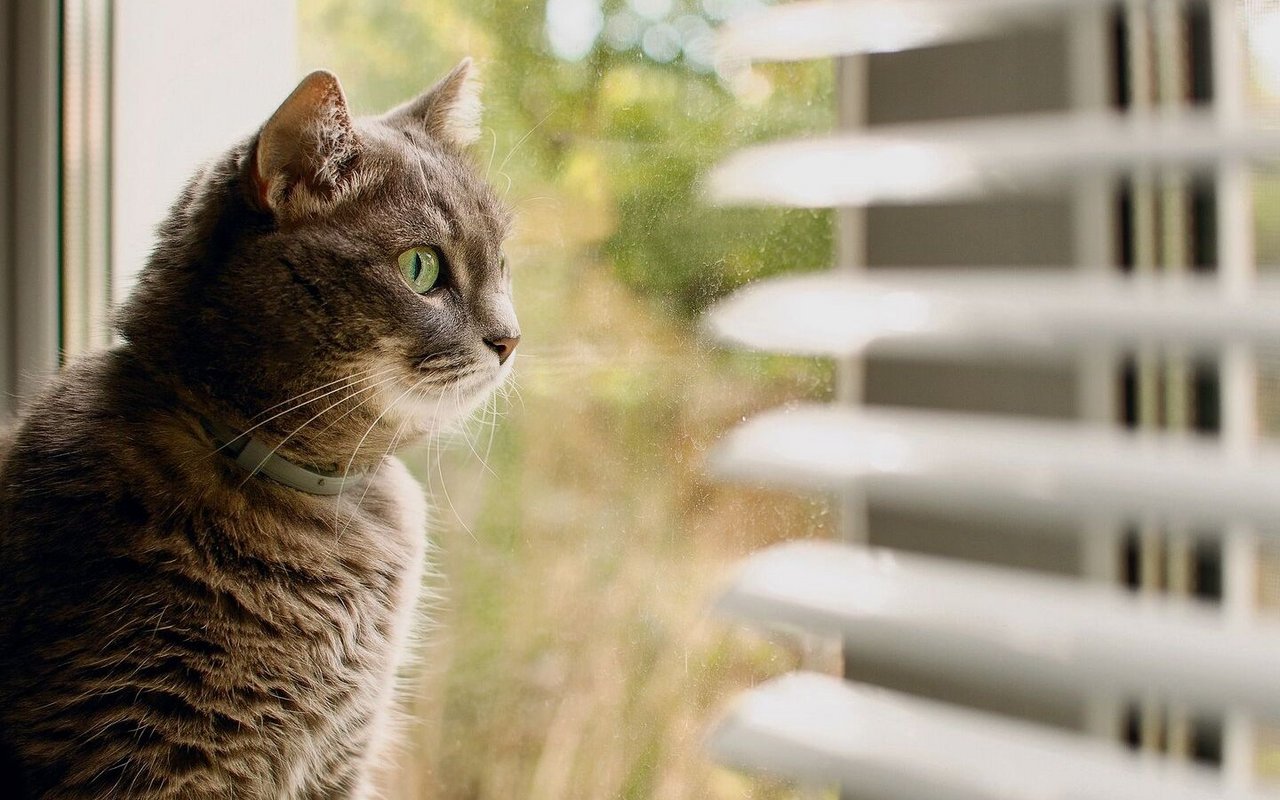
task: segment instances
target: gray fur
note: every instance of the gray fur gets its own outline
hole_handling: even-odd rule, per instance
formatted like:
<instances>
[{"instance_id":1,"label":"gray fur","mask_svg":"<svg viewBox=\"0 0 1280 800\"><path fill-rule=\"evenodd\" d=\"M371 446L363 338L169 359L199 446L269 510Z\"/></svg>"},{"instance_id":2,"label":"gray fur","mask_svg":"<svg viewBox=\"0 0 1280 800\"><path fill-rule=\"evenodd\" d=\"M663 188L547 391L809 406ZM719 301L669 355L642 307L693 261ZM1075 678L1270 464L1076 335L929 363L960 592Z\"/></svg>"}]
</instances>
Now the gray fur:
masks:
<instances>
[{"instance_id":1,"label":"gray fur","mask_svg":"<svg viewBox=\"0 0 1280 800\"><path fill-rule=\"evenodd\" d=\"M124 343L70 364L25 410L11 434L0 437L0 794L22 782L32 798L363 798L369 796L369 767L386 745L395 674L404 656L423 570L426 512L420 489L392 453L405 440L431 434L471 411L508 371L485 341L518 336L501 251L509 215L466 158L448 115L470 113L467 85L456 73L416 101L382 118L351 120L336 79L326 73L311 74L261 131L197 173L173 207L139 285L118 317ZM368 471L363 483L336 498L309 495L248 474L219 452L199 421L202 416L254 433L295 463ZM442 288L420 297L400 279L397 254L424 243L439 247L448 265Z\"/></svg>"}]
</instances>

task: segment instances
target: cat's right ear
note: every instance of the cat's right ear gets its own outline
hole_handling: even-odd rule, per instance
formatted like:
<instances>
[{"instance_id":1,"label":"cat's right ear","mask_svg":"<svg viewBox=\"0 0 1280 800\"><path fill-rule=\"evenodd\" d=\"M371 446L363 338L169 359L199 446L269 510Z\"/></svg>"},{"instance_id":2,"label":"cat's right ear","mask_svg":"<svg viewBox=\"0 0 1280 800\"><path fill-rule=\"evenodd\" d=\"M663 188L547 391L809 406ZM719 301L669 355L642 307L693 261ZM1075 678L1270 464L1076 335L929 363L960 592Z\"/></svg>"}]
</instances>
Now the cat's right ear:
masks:
<instances>
[{"instance_id":1,"label":"cat's right ear","mask_svg":"<svg viewBox=\"0 0 1280 800\"><path fill-rule=\"evenodd\" d=\"M321 210L335 201L348 181L358 149L358 143L345 96L337 77L330 72L319 70L307 75L264 125L257 138L250 170L253 195L260 209L278 217L294 217Z\"/></svg>"},{"instance_id":2,"label":"cat's right ear","mask_svg":"<svg viewBox=\"0 0 1280 800\"><path fill-rule=\"evenodd\" d=\"M477 69L472 59L468 57L463 60L433 86L416 98L388 112L384 118L394 124L410 126L424 131L438 140L460 149L473 144L480 136L480 123L482 108Z\"/></svg>"}]
</instances>

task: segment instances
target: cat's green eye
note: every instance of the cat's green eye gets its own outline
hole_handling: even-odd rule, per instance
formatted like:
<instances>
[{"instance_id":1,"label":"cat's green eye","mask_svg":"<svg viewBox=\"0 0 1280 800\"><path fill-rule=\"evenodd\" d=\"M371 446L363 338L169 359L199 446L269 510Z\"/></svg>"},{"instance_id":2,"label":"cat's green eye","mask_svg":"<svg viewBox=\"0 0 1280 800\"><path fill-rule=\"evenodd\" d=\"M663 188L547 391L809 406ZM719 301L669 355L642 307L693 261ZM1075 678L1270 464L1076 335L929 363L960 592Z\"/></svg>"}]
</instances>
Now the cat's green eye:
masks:
<instances>
[{"instance_id":1,"label":"cat's green eye","mask_svg":"<svg viewBox=\"0 0 1280 800\"><path fill-rule=\"evenodd\" d=\"M419 294L424 294L433 288L439 279L441 258L435 247L425 246L418 246L410 249L402 253L397 260L403 277L410 287Z\"/></svg>"}]
</instances>

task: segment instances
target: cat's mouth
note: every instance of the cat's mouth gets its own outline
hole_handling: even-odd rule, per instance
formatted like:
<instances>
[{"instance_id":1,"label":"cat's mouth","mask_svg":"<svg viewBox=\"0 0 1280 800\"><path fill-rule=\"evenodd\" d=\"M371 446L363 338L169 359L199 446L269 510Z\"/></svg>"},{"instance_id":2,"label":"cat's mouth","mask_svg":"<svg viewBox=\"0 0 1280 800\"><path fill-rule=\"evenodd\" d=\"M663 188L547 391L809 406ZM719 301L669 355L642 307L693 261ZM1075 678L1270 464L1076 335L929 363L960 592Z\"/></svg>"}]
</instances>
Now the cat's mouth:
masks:
<instances>
[{"instance_id":1,"label":"cat's mouth","mask_svg":"<svg viewBox=\"0 0 1280 800\"><path fill-rule=\"evenodd\" d=\"M401 385L408 396L429 405L442 402L447 406L467 406L484 400L505 378L510 369L483 360L456 358L434 355L416 359L411 373L402 379Z\"/></svg>"},{"instance_id":2,"label":"cat's mouth","mask_svg":"<svg viewBox=\"0 0 1280 800\"><path fill-rule=\"evenodd\" d=\"M490 363L489 359L479 358L472 354L444 353L432 353L414 357L412 361L417 376L425 380L425 384L440 388L446 386L451 387L466 383L496 383L510 371L509 365Z\"/></svg>"},{"instance_id":3,"label":"cat's mouth","mask_svg":"<svg viewBox=\"0 0 1280 800\"><path fill-rule=\"evenodd\" d=\"M437 354L418 358L412 362L414 369L409 375L402 377L397 388L386 393L386 406L389 413L388 420L401 419L399 426L426 432L444 430L475 412L498 387L510 371L509 366L496 367L484 360L470 359L456 359Z\"/></svg>"},{"instance_id":4,"label":"cat's mouth","mask_svg":"<svg viewBox=\"0 0 1280 800\"><path fill-rule=\"evenodd\" d=\"M414 369L419 378L425 378L430 384L453 383L471 373L476 367L475 360L470 357L457 354L439 353L432 353L411 358Z\"/></svg>"}]
</instances>

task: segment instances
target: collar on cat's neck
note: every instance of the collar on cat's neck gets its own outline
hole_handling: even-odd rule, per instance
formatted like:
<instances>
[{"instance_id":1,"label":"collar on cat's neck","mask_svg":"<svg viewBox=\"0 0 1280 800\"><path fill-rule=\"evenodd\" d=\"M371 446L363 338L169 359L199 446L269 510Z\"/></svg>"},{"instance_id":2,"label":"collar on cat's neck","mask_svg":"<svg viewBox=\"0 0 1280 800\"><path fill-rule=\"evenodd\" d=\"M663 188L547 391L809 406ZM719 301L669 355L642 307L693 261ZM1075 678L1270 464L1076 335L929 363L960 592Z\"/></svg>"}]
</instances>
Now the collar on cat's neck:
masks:
<instances>
[{"instance_id":1,"label":"collar on cat's neck","mask_svg":"<svg viewBox=\"0 0 1280 800\"><path fill-rule=\"evenodd\" d=\"M245 433L238 433L224 425L201 417L201 424L214 439L216 446L230 457L242 468L252 475L261 473L281 484L314 495L331 496L339 494L347 484L352 484L363 477L363 471L352 472L344 476L336 469L321 471L295 464L277 453L260 440Z\"/></svg>"}]
</instances>

